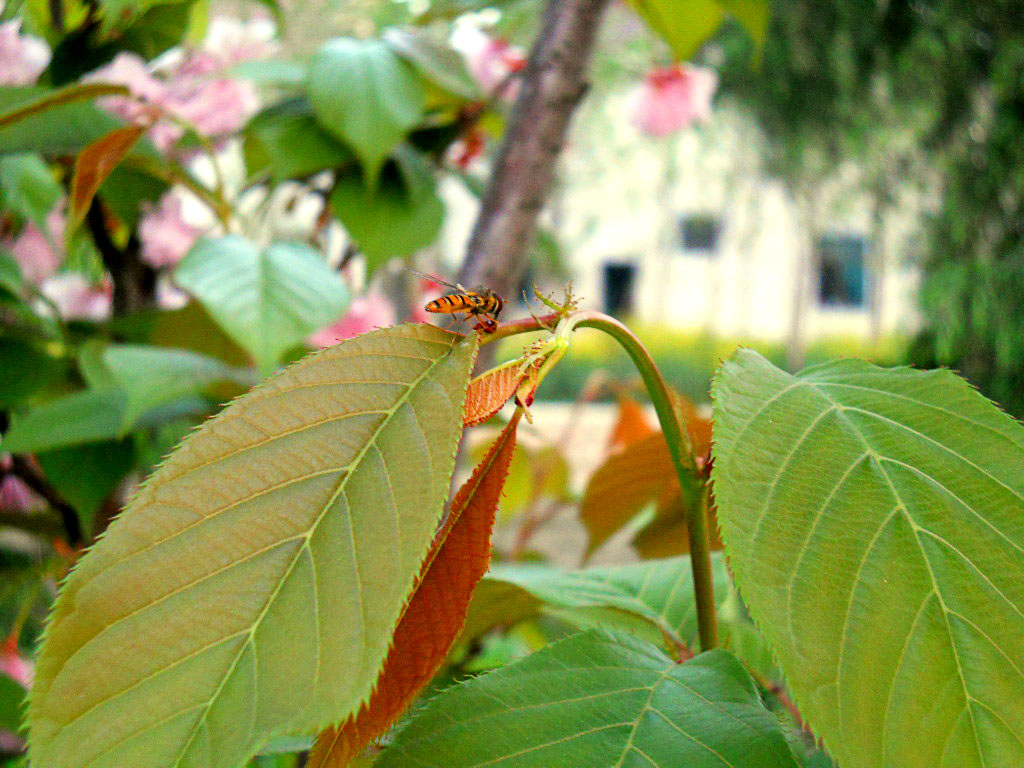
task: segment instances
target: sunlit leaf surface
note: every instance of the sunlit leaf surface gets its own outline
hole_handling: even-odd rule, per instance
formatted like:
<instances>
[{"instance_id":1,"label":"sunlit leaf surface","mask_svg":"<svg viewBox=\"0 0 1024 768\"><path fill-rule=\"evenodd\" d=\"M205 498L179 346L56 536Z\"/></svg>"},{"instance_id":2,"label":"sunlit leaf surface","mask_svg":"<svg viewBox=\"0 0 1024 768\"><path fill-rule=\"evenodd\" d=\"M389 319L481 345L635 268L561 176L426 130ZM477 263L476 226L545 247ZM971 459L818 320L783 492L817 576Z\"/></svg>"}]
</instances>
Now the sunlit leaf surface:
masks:
<instances>
[{"instance_id":1,"label":"sunlit leaf surface","mask_svg":"<svg viewBox=\"0 0 1024 768\"><path fill-rule=\"evenodd\" d=\"M187 440L151 478L76 569L62 590L39 659L29 716L32 763L49 768L165 768L172 766L235 767L252 755L271 734L309 732L345 718L369 697L403 606L428 549L448 491L475 341L425 325L407 325L366 334L310 356L236 401Z\"/></svg>"},{"instance_id":2,"label":"sunlit leaf surface","mask_svg":"<svg viewBox=\"0 0 1024 768\"><path fill-rule=\"evenodd\" d=\"M329 728L319 736L309 762L310 768L344 768L370 741L386 731L443 664L463 624L474 589L488 567L495 513L515 445L515 434L521 414L517 414L501 433L482 461L456 495L444 524L424 565L414 594L396 629L392 646L368 704L339 728Z\"/></svg>"},{"instance_id":3,"label":"sunlit leaf surface","mask_svg":"<svg viewBox=\"0 0 1024 768\"><path fill-rule=\"evenodd\" d=\"M377 768L464 768L490 766L505 768L551 768L555 766L618 766L668 768L795 768L796 764L775 717L764 708L751 679L732 655L724 651L712 651L680 665L655 647L624 634L592 630L566 639L506 667L445 691L421 711L377 760Z\"/></svg>"},{"instance_id":4,"label":"sunlit leaf surface","mask_svg":"<svg viewBox=\"0 0 1024 768\"><path fill-rule=\"evenodd\" d=\"M852 359L820 366L791 377L751 351L741 351L725 364L715 383L715 484L721 524L734 575L752 615L772 643L800 709L844 768L1011 768L1024 762L1024 430L951 372L879 368Z\"/></svg>"}]
</instances>

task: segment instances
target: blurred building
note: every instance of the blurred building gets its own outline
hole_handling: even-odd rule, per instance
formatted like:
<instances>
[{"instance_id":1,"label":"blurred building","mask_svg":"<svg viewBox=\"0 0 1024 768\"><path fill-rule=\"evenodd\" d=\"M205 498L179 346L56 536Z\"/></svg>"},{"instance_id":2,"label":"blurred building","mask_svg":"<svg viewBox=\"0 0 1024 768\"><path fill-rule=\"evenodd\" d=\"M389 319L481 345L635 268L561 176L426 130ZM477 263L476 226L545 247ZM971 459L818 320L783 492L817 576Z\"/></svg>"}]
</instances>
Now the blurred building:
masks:
<instances>
[{"instance_id":1,"label":"blurred building","mask_svg":"<svg viewBox=\"0 0 1024 768\"><path fill-rule=\"evenodd\" d=\"M810 210L800 210L782 182L765 173L763 152L753 127L727 108L718 108L712 122L671 137L653 139L642 136L627 119L611 120L608 100L598 113L582 114L562 163L561 185L554 195L545 222L562 245L562 255L584 304L617 315L730 337L784 341L799 337L806 343L826 336L869 337L912 333L918 323L915 302L917 272L910 258L921 202L911 193L886 215L883 228L873 222L871 199L863 193L856 167L847 168L823 185ZM476 204L465 193L449 196L451 214L443 248L456 264L473 218Z\"/></svg>"}]
</instances>

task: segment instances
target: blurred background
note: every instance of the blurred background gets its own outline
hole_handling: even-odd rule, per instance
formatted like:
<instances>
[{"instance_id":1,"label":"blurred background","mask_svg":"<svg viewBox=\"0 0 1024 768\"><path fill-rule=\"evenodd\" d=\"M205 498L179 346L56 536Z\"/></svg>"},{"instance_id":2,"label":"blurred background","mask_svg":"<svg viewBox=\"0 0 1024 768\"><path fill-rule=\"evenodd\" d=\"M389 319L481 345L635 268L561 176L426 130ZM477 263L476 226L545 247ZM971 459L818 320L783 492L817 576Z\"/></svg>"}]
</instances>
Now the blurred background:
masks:
<instances>
[{"instance_id":1,"label":"blurred background","mask_svg":"<svg viewBox=\"0 0 1024 768\"><path fill-rule=\"evenodd\" d=\"M17 719L42 623L62 575L166 453L203 420L281 365L360 333L402 321L435 321L422 309L465 269L467 247L528 75L530 50L542 32L541 0L7 0L0 16L0 600L0 757L21 764ZM620 317L646 342L691 417L694 443L708 457L711 376L734 348L749 345L792 372L835 357L858 356L882 365L951 366L1017 418L1024 414L1024 18L1015 0L842 0L639 0L608 5L589 67L590 84L575 113L532 239L511 271L502 321L541 311L533 290L560 295L569 282L581 305ZM497 537L497 559L619 563L683 551L651 545L673 496L659 478L598 548L585 512L601 467L655 428L627 359L610 341L584 331L538 393L533 426L525 426ZM500 344L499 358L517 357L525 344L521 337Z\"/></svg>"}]
</instances>

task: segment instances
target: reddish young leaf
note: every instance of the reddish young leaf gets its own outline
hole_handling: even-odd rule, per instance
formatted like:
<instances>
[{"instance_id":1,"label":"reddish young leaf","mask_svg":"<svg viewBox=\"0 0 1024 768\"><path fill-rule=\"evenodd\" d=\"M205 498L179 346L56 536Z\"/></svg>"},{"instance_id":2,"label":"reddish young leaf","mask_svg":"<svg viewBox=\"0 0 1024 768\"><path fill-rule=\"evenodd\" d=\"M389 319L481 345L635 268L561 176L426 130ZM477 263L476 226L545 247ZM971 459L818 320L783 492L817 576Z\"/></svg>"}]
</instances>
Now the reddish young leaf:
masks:
<instances>
[{"instance_id":1,"label":"reddish young leaf","mask_svg":"<svg viewBox=\"0 0 1024 768\"><path fill-rule=\"evenodd\" d=\"M657 499L665 486L675 477L675 472L665 440L661 432L656 432L634 443L611 457L593 473L584 492L579 514L588 532L588 555L594 551L647 505Z\"/></svg>"},{"instance_id":2,"label":"reddish young leaf","mask_svg":"<svg viewBox=\"0 0 1024 768\"><path fill-rule=\"evenodd\" d=\"M70 220L72 228L82 221L96 193L103 182L132 149L148 129L147 125L130 124L117 129L89 145L81 152L76 161L70 196Z\"/></svg>"},{"instance_id":3,"label":"reddish young leaf","mask_svg":"<svg viewBox=\"0 0 1024 768\"><path fill-rule=\"evenodd\" d=\"M618 417L610 435L608 448L610 452L614 452L650 435L656 431L649 419L642 405L628 395L622 394L618 400Z\"/></svg>"},{"instance_id":4,"label":"reddish young leaf","mask_svg":"<svg viewBox=\"0 0 1024 768\"><path fill-rule=\"evenodd\" d=\"M422 567L418 582L394 633L391 650L385 662L370 700L357 715L337 728L328 728L318 736L308 764L310 768L344 768L372 740L388 729L440 667L462 629L473 590L488 568L491 534L498 502L515 446L515 433L522 412L518 410L466 483L460 488L452 502L449 516L440 530Z\"/></svg>"},{"instance_id":5,"label":"reddish young leaf","mask_svg":"<svg viewBox=\"0 0 1024 768\"><path fill-rule=\"evenodd\" d=\"M631 543L641 558L656 559L690 553L688 529L685 517L685 508L677 482L668 488L658 503L654 518L635 535ZM721 550L723 546L720 537L716 511L712 497L712 504L708 511L708 528L710 550Z\"/></svg>"},{"instance_id":6,"label":"reddish young leaf","mask_svg":"<svg viewBox=\"0 0 1024 768\"><path fill-rule=\"evenodd\" d=\"M496 414L513 395L526 376L520 363L516 362L489 371L471 381L467 392L465 405L464 426L469 427L479 424Z\"/></svg>"},{"instance_id":7,"label":"reddish young leaf","mask_svg":"<svg viewBox=\"0 0 1024 768\"><path fill-rule=\"evenodd\" d=\"M588 554L593 552L648 505L657 502L657 515L632 542L641 555L658 557L688 552L689 546L685 530L685 512L675 469L661 431L653 433L625 445L619 453L614 454L594 472L584 492L579 514L589 534ZM701 416L696 407L679 395L675 400L675 407L686 423L693 450L699 466L708 455L711 443L711 421ZM712 523L712 546L722 547L717 538L717 524Z\"/></svg>"}]
</instances>

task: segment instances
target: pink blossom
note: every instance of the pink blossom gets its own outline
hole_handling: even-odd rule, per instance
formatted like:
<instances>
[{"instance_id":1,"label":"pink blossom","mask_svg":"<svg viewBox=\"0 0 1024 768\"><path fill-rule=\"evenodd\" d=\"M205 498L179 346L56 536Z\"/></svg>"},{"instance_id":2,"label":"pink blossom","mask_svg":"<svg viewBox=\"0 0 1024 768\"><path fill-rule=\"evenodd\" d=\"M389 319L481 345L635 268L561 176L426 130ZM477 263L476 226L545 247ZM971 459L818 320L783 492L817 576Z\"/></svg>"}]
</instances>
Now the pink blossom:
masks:
<instances>
[{"instance_id":1,"label":"pink blossom","mask_svg":"<svg viewBox=\"0 0 1024 768\"><path fill-rule=\"evenodd\" d=\"M636 91L633 98L634 120L641 131L651 136L660 137L685 128L695 121L706 121L711 115L711 101L718 84L718 75L714 70L686 65L652 69Z\"/></svg>"},{"instance_id":2,"label":"pink blossom","mask_svg":"<svg viewBox=\"0 0 1024 768\"><path fill-rule=\"evenodd\" d=\"M106 278L99 284L90 283L82 273L72 272L64 272L53 276L44 281L40 287L43 294L55 304L62 317L69 319L102 320L110 316L113 290L110 281Z\"/></svg>"},{"instance_id":3,"label":"pink blossom","mask_svg":"<svg viewBox=\"0 0 1024 768\"><path fill-rule=\"evenodd\" d=\"M36 510L45 506L45 502L18 477L7 473L13 465L10 454L0 454L0 506L0 510L27 512Z\"/></svg>"},{"instance_id":4,"label":"pink blossom","mask_svg":"<svg viewBox=\"0 0 1024 768\"><path fill-rule=\"evenodd\" d=\"M88 79L125 85L131 90L134 98L110 97L101 102L105 108L129 121L138 121L150 118L154 106L195 127L201 134L217 136L237 130L257 111L259 104L254 86L250 82L208 77L217 63L210 58L187 58L165 81L156 78L141 58L134 54L120 53L108 66L94 72ZM149 138L162 152L169 149L183 136L184 128L170 120L158 120L150 131Z\"/></svg>"},{"instance_id":5,"label":"pink blossom","mask_svg":"<svg viewBox=\"0 0 1024 768\"><path fill-rule=\"evenodd\" d=\"M477 27L469 24L457 25L451 39L452 46L461 53L471 74L486 93L493 94L508 83L510 76L526 67L526 59L521 49L511 45L504 39L491 37ZM504 89L500 95L508 98L512 97L511 89Z\"/></svg>"},{"instance_id":6,"label":"pink blossom","mask_svg":"<svg viewBox=\"0 0 1024 768\"><path fill-rule=\"evenodd\" d=\"M259 101L253 85L249 82L221 78L211 80L183 77L171 81L169 93L165 106L172 112L192 125L201 133L208 136L219 136L239 129L259 107Z\"/></svg>"},{"instance_id":7,"label":"pink blossom","mask_svg":"<svg viewBox=\"0 0 1024 768\"><path fill-rule=\"evenodd\" d=\"M0 25L0 85L11 86L33 85L43 70L48 66L51 56L50 52L45 42L32 36L20 34L21 20L14 20Z\"/></svg>"},{"instance_id":8,"label":"pink blossom","mask_svg":"<svg viewBox=\"0 0 1024 768\"><path fill-rule=\"evenodd\" d=\"M130 122L142 122L152 119L154 106L163 109L169 109L169 92L167 84L153 76L145 61L136 54L124 52L117 55L110 64L92 73L87 79L127 86L133 97L109 97L101 100L100 104L110 112ZM168 150L184 133L184 128L165 120L156 123L148 134L151 141L162 151Z\"/></svg>"},{"instance_id":9,"label":"pink blossom","mask_svg":"<svg viewBox=\"0 0 1024 768\"><path fill-rule=\"evenodd\" d=\"M378 328L395 324L395 313L390 301L380 292L371 292L352 301L346 313L331 325L318 331L310 337L309 342L312 346L323 347L331 346L338 342Z\"/></svg>"},{"instance_id":10,"label":"pink blossom","mask_svg":"<svg viewBox=\"0 0 1024 768\"><path fill-rule=\"evenodd\" d=\"M16 635L12 635L0 645L0 673L4 673L26 688L31 688L34 676L34 667L33 663L19 654Z\"/></svg>"},{"instance_id":11,"label":"pink blossom","mask_svg":"<svg viewBox=\"0 0 1024 768\"><path fill-rule=\"evenodd\" d=\"M163 196L155 208L150 208L140 219L138 231L141 242L142 259L152 266L158 268L175 265L183 258L200 234L200 230L185 222L182 213L183 202L180 194L173 190Z\"/></svg>"},{"instance_id":12,"label":"pink blossom","mask_svg":"<svg viewBox=\"0 0 1024 768\"><path fill-rule=\"evenodd\" d=\"M33 222L27 222L18 236L10 246L10 251L21 266L22 272L27 279L37 285L55 273L64 259L63 243L65 232L65 217L63 211L63 202L48 214L46 220L46 232L41 231Z\"/></svg>"}]
</instances>

